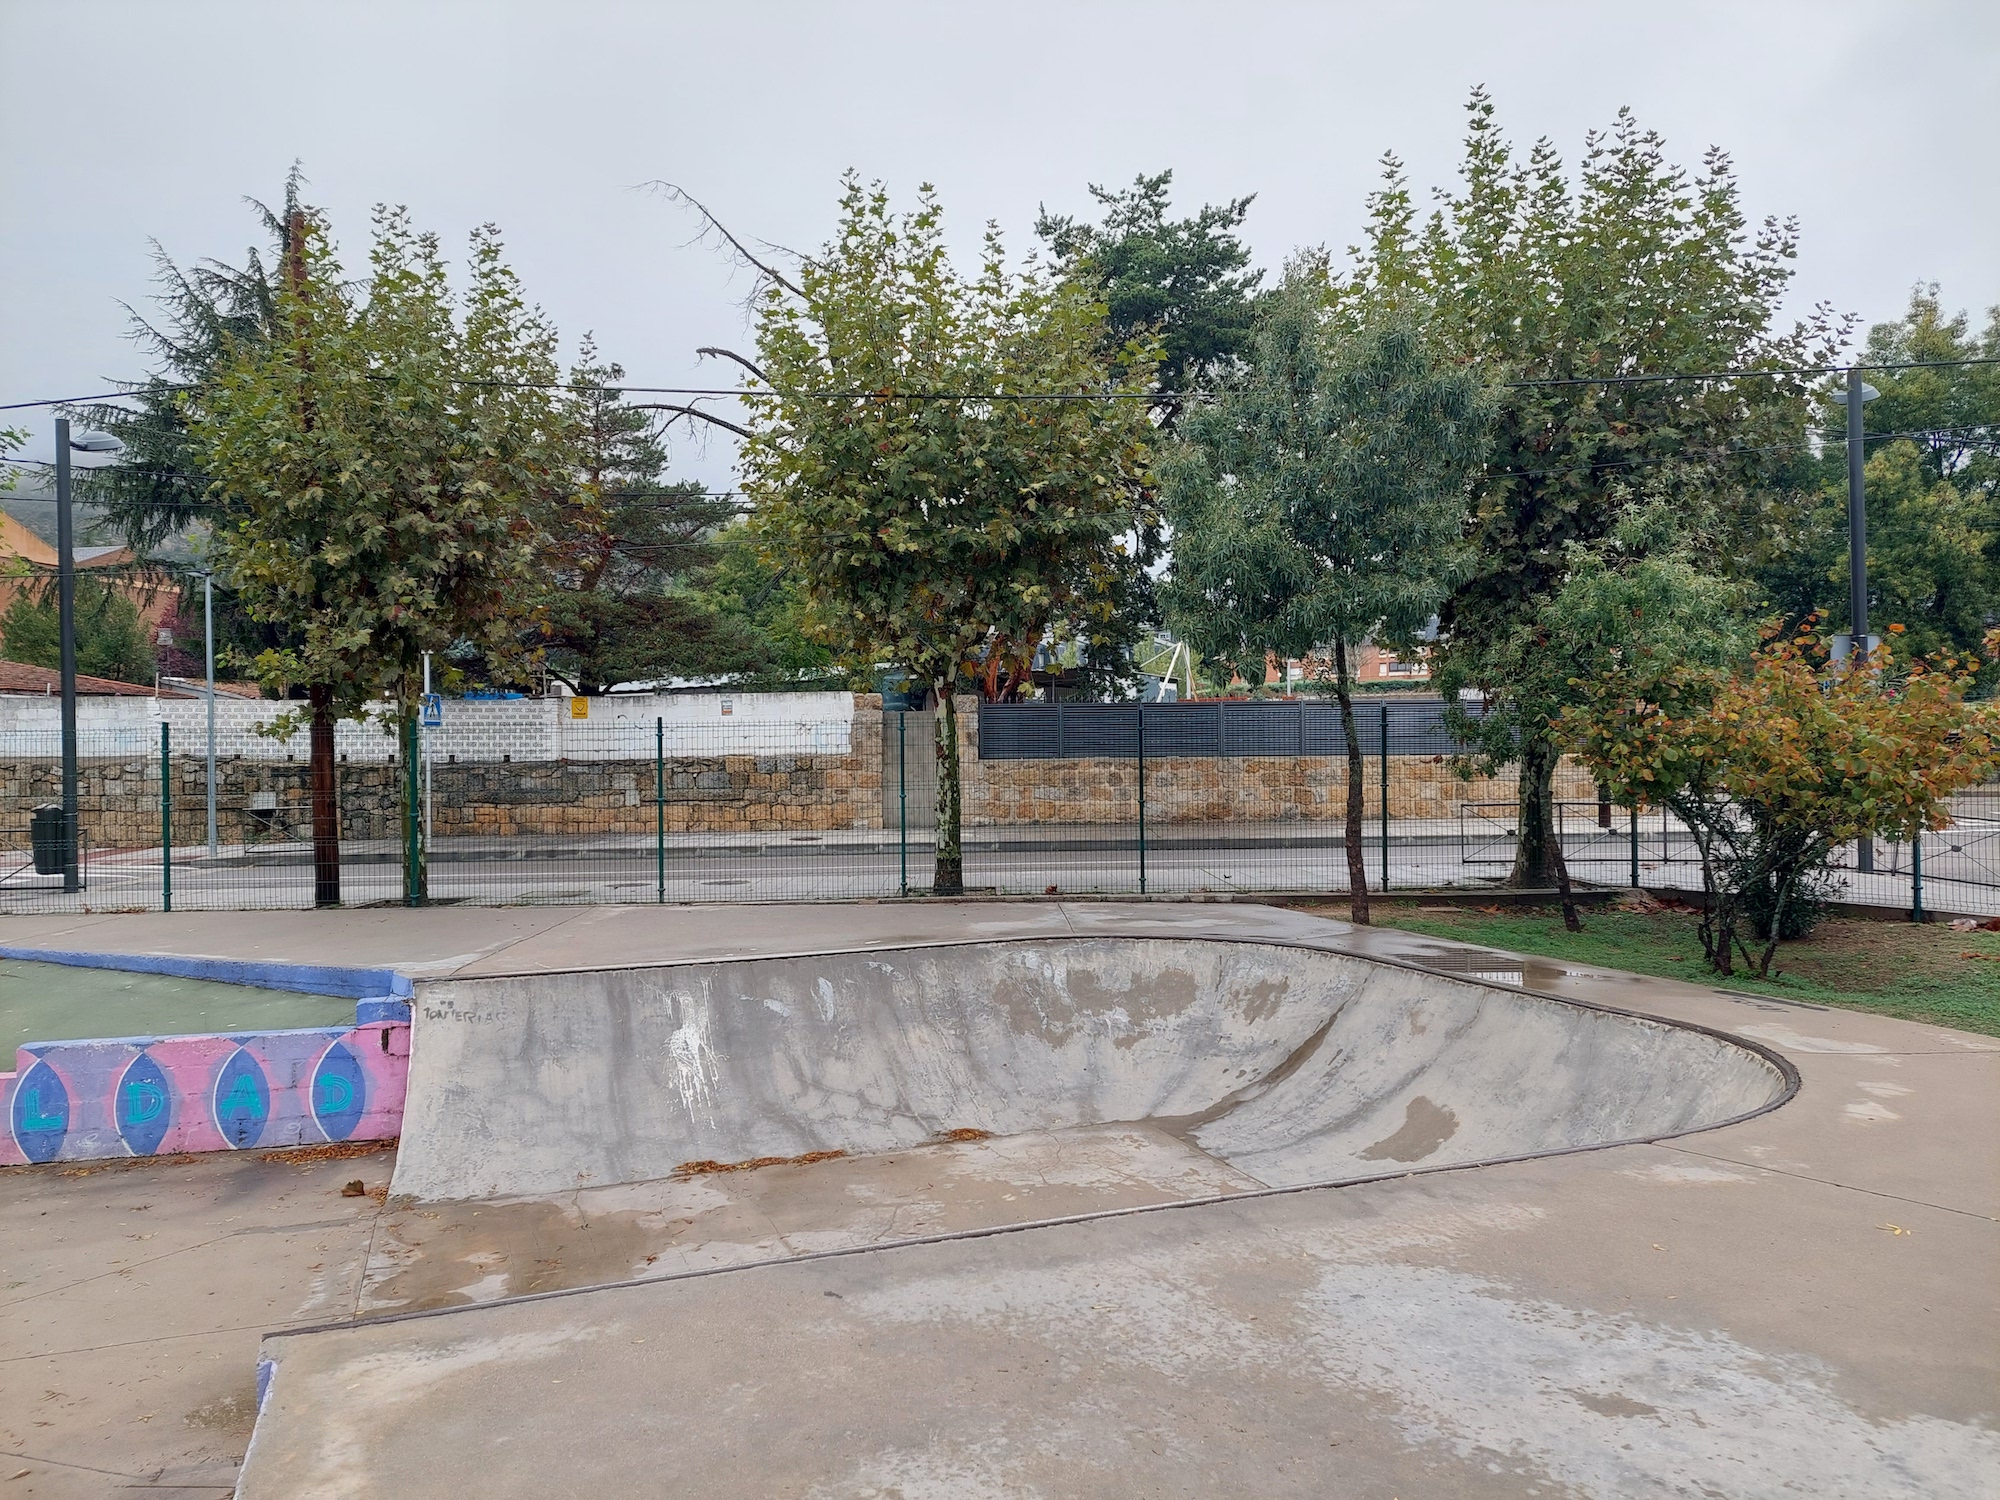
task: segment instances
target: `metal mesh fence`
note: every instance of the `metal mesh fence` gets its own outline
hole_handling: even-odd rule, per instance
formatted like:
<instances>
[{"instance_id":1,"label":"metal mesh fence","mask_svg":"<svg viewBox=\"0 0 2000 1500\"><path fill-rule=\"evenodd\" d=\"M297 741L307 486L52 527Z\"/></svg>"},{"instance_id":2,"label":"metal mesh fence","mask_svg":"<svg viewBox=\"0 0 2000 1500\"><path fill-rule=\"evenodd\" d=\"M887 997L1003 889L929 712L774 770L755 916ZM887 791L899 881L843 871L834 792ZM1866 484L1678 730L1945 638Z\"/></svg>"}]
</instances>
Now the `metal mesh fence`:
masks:
<instances>
[{"instance_id":1,"label":"metal mesh fence","mask_svg":"<svg viewBox=\"0 0 2000 1500\"><path fill-rule=\"evenodd\" d=\"M465 903L496 904L829 900L926 893L934 884L938 766L936 712L856 712L851 725L600 723L571 727L561 759L468 758L420 753L413 771L394 740L337 764L341 904ZM1349 758L1336 711L1325 705L1092 705L1058 715L1045 706L961 716L964 883L969 890L1008 894L1345 893ZM79 734L77 845L71 862L60 845L61 743L55 733L0 733L0 912L288 908L315 904L311 773L304 756L218 754L211 785L206 744L156 727ZM1459 774L1438 702L1363 701L1356 706L1364 869L1371 890L1500 887L1515 859L1518 788L1511 772L1472 781ZM1876 843L1866 869L1850 850L1842 873L1852 900L1977 912L2000 908L2000 785L1960 795L1952 827L1910 844ZM1585 884L1697 889L1700 877L1690 837L1662 811L1612 808L1581 772L1565 766L1555 787L1563 845L1574 878Z\"/></svg>"}]
</instances>

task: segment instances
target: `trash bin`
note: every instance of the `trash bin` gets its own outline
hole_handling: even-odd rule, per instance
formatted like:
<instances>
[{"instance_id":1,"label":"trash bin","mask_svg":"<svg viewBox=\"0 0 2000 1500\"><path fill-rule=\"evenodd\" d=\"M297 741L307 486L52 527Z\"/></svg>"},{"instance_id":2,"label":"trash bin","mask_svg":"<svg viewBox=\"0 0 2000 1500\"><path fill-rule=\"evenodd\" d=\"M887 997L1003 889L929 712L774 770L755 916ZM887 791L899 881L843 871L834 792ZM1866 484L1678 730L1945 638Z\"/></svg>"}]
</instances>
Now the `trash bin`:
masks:
<instances>
[{"instance_id":1,"label":"trash bin","mask_svg":"<svg viewBox=\"0 0 2000 1500\"><path fill-rule=\"evenodd\" d=\"M61 875L70 861L71 842L66 836L66 821L61 804L45 804L34 809L31 818L31 837L35 874L40 875Z\"/></svg>"}]
</instances>

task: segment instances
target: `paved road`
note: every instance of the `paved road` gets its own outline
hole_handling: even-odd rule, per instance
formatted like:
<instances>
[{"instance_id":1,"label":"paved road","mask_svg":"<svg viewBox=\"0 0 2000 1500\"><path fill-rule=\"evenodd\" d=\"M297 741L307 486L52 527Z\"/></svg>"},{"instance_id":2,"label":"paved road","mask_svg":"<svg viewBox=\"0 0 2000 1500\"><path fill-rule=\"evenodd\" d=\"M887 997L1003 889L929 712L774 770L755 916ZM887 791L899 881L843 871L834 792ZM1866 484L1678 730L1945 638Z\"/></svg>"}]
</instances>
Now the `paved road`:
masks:
<instances>
[{"instance_id":1,"label":"paved road","mask_svg":"<svg viewBox=\"0 0 2000 1500\"><path fill-rule=\"evenodd\" d=\"M873 834L688 839L669 846L663 872L653 842L501 841L441 850L428 869L433 901L487 904L769 901L882 898L926 890L932 879L930 849ZM1345 891L1345 856L1337 837L1320 832L1293 838L1237 837L1230 844L1178 834L1152 841L1144 857L1144 891L1159 894ZM964 876L969 889L1009 895L1138 893L1143 888L1136 830L1110 829L1079 836L968 840ZM303 851L263 849L210 862L197 854L176 857L172 899L178 910L296 908L312 904L311 870ZM0 912L156 910L162 906L161 864L157 849L93 860L86 892L65 896L55 881L22 877L0 884ZM1501 846L1460 840L1453 825L1393 824L1387 881L1391 889L1477 888L1499 884L1507 869ZM1953 862L1933 859L1925 877L1925 904L1933 912L2000 913L2000 888L1963 854ZM347 849L342 875L343 900L351 906L402 901L402 869L395 848L379 844ZM1578 881L1617 887L1630 885L1630 849L1616 832L1569 839L1571 872ZM1884 845L1874 874L1845 871L1849 899L1900 909L1911 903L1906 850ZM1658 889L1699 890L1699 871L1685 848L1653 836L1642 842L1641 884ZM1382 887L1382 851L1372 832L1366 860L1371 887Z\"/></svg>"}]
</instances>

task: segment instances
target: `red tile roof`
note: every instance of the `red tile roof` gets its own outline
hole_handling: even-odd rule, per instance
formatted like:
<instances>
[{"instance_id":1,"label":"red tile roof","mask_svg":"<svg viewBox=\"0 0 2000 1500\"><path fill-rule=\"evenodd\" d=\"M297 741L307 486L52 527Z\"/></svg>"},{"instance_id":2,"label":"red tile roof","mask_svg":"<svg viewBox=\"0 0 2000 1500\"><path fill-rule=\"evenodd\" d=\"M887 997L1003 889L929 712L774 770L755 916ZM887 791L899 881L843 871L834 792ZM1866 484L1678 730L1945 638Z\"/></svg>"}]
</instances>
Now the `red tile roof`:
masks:
<instances>
[{"instance_id":1,"label":"red tile roof","mask_svg":"<svg viewBox=\"0 0 2000 1500\"><path fill-rule=\"evenodd\" d=\"M0 694L59 695L61 689L60 674L57 670L0 659ZM76 682L78 695L105 696L154 696L154 687L77 674ZM185 697L190 695L169 689L162 696Z\"/></svg>"}]
</instances>

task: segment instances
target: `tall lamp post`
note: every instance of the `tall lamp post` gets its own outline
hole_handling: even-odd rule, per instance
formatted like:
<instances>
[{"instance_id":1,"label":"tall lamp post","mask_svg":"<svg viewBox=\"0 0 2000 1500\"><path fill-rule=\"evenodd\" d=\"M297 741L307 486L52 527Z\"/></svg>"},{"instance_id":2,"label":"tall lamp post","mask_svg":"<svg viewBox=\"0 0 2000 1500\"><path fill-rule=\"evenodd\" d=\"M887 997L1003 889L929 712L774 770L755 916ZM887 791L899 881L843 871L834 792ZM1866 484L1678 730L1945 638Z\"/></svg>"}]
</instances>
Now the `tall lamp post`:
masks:
<instances>
[{"instance_id":1,"label":"tall lamp post","mask_svg":"<svg viewBox=\"0 0 2000 1500\"><path fill-rule=\"evenodd\" d=\"M213 572L200 573L204 586L204 620L205 678L207 700L206 773L206 828L209 859L214 862L218 857L215 649L213 607Z\"/></svg>"},{"instance_id":2,"label":"tall lamp post","mask_svg":"<svg viewBox=\"0 0 2000 1500\"><path fill-rule=\"evenodd\" d=\"M1848 516L1850 576L1850 624L1848 650L1855 657L1864 659L1874 644L1868 630L1868 595L1866 550L1864 404L1879 398L1880 392L1863 381L1859 367L1848 368L1846 389L1834 391L1833 400L1846 408L1848 479ZM1864 836L1857 841L1857 870L1871 873L1874 867L1872 838Z\"/></svg>"},{"instance_id":3,"label":"tall lamp post","mask_svg":"<svg viewBox=\"0 0 2000 1500\"><path fill-rule=\"evenodd\" d=\"M79 818L79 790L76 688L75 593L71 469L70 452L103 453L117 452L122 445L109 435L85 433L73 438L69 419L56 419L59 638L61 708L62 810L61 860L64 892L76 892L82 888L78 854Z\"/></svg>"}]
</instances>

